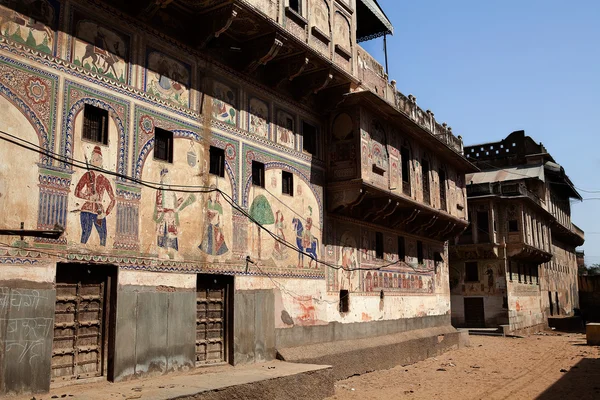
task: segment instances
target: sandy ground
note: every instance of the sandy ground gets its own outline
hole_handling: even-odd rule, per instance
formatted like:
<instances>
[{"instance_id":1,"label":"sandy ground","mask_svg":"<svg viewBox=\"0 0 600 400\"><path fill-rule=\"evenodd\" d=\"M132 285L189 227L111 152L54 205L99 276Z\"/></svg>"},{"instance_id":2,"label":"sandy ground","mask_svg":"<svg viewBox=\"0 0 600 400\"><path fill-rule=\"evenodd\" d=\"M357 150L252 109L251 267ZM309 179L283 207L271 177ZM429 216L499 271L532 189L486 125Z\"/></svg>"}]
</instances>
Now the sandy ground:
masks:
<instances>
[{"instance_id":1,"label":"sandy ground","mask_svg":"<svg viewBox=\"0 0 600 400\"><path fill-rule=\"evenodd\" d=\"M584 335L548 333L544 336L538 334L523 338L510 338L483 336L471 336L471 347L454 351L407 366L398 366L389 370L378 371L336 382L336 394L329 399L341 400L350 399L500 399L600 399L600 347L586 346Z\"/></svg>"}]
</instances>

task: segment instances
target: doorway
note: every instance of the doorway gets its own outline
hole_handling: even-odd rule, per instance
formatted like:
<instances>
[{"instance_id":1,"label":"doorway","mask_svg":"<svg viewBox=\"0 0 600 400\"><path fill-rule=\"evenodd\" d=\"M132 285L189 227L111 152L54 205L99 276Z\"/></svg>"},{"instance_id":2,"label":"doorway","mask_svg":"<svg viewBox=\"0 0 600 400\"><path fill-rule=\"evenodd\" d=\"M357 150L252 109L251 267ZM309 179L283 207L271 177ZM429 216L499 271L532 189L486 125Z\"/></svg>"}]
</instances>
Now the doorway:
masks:
<instances>
[{"instance_id":1,"label":"doorway","mask_svg":"<svg viewBox=\"0 0 600 400\"><path fill-rule=\"evenodd\" d=\"M481 297L477 297L475 298L464 298L464 303L465 323L466 327L470 327L474 328L479 327L485 327L484 299Z\"/></svg>"},{"instance_id":2,"label":"doorway","mask_svg":"<svg viewBox=\"0 0 600 400\"><path fill-rule=\"evenodd\" d=\"M550 311L550 316L553 316L553 303L552 294L549 290L548 292L549 305Z\"/></svg>"},{"instance_id":3,"label":"doorway","mask_svg":"<svg viewBox=\"0 0 600 400\"><path fill-rule=\"evenodd\" d=\"M232 318L233 312L233 276L206 274L197 274L197 289L196 293L197 303L196 330L196 366L232 362L230 349L232 348L233 330Z\"/></svg>"},{"instance_id":4,"label":"doorway","mask_svg":"<svg viewBox=\"0 0 600 400\"><path fill-rule=\"evenodd\" d=\"M108 265L98 265L58 263L56 275L56 297L54 317L54 331L51 376L51 382L105 377L112 380L112 362L114 350L114 331L116 311L116 287L117 267Z\"/></svg>"}]
</instances>

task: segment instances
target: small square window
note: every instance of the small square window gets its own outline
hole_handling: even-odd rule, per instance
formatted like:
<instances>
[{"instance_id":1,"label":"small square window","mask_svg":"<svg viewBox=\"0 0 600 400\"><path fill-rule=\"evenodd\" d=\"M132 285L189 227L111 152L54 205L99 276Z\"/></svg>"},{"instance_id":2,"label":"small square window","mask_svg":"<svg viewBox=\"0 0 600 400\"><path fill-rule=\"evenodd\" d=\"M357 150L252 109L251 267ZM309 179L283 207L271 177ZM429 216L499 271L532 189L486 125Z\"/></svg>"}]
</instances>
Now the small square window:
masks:
<instances>
[{"instance_id":1,"label":"small square window","mask_svg":"<svg viewBox=\"0 0 600 400\"><path fill-rule=\"evenodd\" d=\"M303 150L308 153L315 155L317 151L317 128L314 126L303 121L302 125L303 145Z\"/></svg>"},{"instance_id":2,"label":"small square window","mask_svg":"<svg viewBox=\"0 0 600 400\"><path fill-rule=\"evenodd\" d=\"M379 259L383 259L384 253L384 247L383 234L380 232L376 232L376 258Z\"/></svg>"},{"instance_id":3,"label":"small square window","mask_svg":"<svg viewBox=\"0 0 600 400\"><path fill-rule=\"evenodd\" d=\"M287 195L293 196L293 174L289 172L286 171L282 171L282 193L285 194L289 194Z\"/></svg>"},{"instance_id":4,"label":"small square window","mask_svg":"<svg viewBox=\"0 0 600 400\"><path fill-rule=\"evenodd\" d=\"M478 262L465 262L465 281L468 282L478 282L479 280Z\"/></svg>"},{"instance_id":5,"label":"small square window","mask_svg":"<svg viewBox=\"0 0 600 400\"><path fill-rule=\"evenodd\" d=\"M264 178L264 164L256 161L252 161L252 184L256 186L262 187L264 188L265 187Z\"/></svg>"},{"instance_id":6,"label":"small square window","mask_svg":"<svg viewBox=\"0 0 600 400\"><path fill-rule=\"evenodd\" d=\"M210 146L209 152L210 154L210 160L209 173L220 177L224 177L224 168L225 164L224 162L225 158L225 154L224 150L216 147Z\"/></svg>"},{"instance_id":7,"label":"small square window","mask_svg":"<svg viewBox=\"0 0 600 400\"><path fill-rule=\"evenodd\" d=\"M517 232L519 231L518 222L517 220L509 220L508 223L508 228L509 232Z\"/></svg>"},{"instance_id":8,"label":"small square window","mask_svg":"<svg viewBox=\"0 0 600 400\"><path fill-rule=\"evenodd\" d=\"M98 143L105 145L108 145L108 111L85 103L84 110L84 118L82 135L83 139L89 140Z\"/></svg>"},{"instance_id":9,"label":"small square window","mask_svg":"<svg viewBox=\"0 0 600 400\"><path fill-rule=\"evenodd\" d=\"M155 136L154 157L155 159L164 161L169 163L173 163L173 133L169 131L159 128L155 128Z\"/></svg>"}]
</instances>

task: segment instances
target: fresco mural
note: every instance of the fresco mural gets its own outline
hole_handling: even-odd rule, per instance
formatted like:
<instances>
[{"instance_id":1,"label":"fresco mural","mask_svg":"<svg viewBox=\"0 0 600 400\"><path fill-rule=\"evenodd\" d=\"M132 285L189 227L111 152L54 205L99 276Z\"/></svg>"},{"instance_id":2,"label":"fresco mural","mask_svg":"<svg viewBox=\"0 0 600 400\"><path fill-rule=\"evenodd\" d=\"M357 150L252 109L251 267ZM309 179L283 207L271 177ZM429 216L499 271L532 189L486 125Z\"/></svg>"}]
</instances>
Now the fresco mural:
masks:
<instances>
[{"instance_id":1,"label":"fresco mural","mask_svg":"<svg viewBox=\"0 0 600 400\"><path fill-rule=\"evenodd\" d=\"M292 223L296 233L296 245L300 251L308 254L310 258L308 266L310 268L313 262L317 260L318 239L311 233L312 225L312 208L309 206L310 215L304 220L305 224L302 223L301 219L297 217L293 218ZM304 268L304 254L300 253L298 255L298 268Z\"/></svg>"},{"instance_id":2,"label":"fresco mural","mask_svg":"<svg viewBox=\"0 0 600 400\"><path fill-rule=\"evenodd\" d=\"M190 98L191 72L191 67L168 56L158 51L149 50L147 54L146 91L151 94L165 100L171 101L183 107L189 107Z\"/></svg>"},{"instance_id":3,"label":"fresco mural","mask_svg":"<svg viewBox=\"0 0 600 400\"><path fill-rule=\"evenodd\" d=\"M224 217L223 205L220 198L221 196L219 192L209 193L206 206L205 223L205 228L202 241L198 248L207 254L215 256L219 256L225 254L229 251L223 231Z\"/></svg>"},{"instance_id":4,"label":"fresco mural","mask_svg":"<svg viewBox=\"0 0 600 400\"><path fill-rule=\"evenodd\" d=\"M213 89L212 108L211 112L214 119L218 120L230 125L236 126L238 113L236 108L237 104L236 90L225 84L215 80L213 83Z\"/></svg>"},{"instance_id":5,"label":"fresco mural","mask_svg":"<svg viewBox=\"0 0 600 400\"><path fill-rule=\"evenodd\" d=\"M278 110L277 115L277 124L276 128L277 132L276 142L290 148L295 148L295 118L290 114L282 110Z\"/></svg>"},{"instance_id":6,"label":"fresco mural","mask_svg":"<svg viewBox=\"0 0 600 400\"><path fill-rule=\"evenodd\" d=\"M319 205L314 194L305 181L298 174L293 173L295 189L293 196L286 196L285 201L280 198L282 181L282 172L285 168L270 168L265 171L265 181L270 183L269 190L258 187L252 186L249 193L249 212L252 217L275 235L276 239L251 222L249 227L250 243L252 251L252 257L259 259L264 266L302 270L315 270L319 268L317 261L320 257L321 233L319 210Z\"/></svg>"},{"instance_id":7,"label":"fresco mural","mask_svg":"<svg viewBox=\"0 0 600 400\"><path fill-rule=\"evenodd\" d=\"M77 198L85 200L83 204L77 209L71 212L78 212L80 216L81 238L81 243L86 245L94 227L97 232L101 246L106 246L107 232L107 223L106 219L114 208L116 201L113 189L111 183L102 173L95 171L87 171L79 180L75 188L74 194ZM103 161L101 148L95 145L89 159L92 167L103 168Z\"/></svg>"},{"instance_id":8,"label":"fresco mural","mask_svg":"<svg viewBox=\"0 0 600 400\"><path fill-rule=\"evenodd\" d=\"M153 219L156 224L156 230L157 246L161 249L166 252L169 258L173 258L173 251L179 251L178 236L178 227L180 223L179 213L197 200L194 195L190 194L185 198L176 192L165 190L171 183L168 168L163 168L160 173L160 187L156 192L155 204L153 216Z\"/></svg>"},{"instance_id":9,"label":"fresco mural","mask_svg":"<svg viewBox=\"0 0 600 400\"><path fill-rule=\"evenodd\" d=\"M357 252L357 243L354 236L351 232L347 231L341 235L339 246L341 246L339 251L340 255L338 263L343 269L337 271L339 289L348 290L355 293L359 288L359 271L355 269L360 268Z\"/></svg>"},{"instance_id":10,"label":"fresco mural","mask_svg":"<svg viewBox=\"0 0 600 400\"><path fill-rule=\"evenodd\" d=\"M54 54L55 36L55 31L57 24L59 12L59 2L52 0L0 0L0 33L4 36L14 41L28 46L38 51L48 54Z\"/></svg>"},{"instance_id":11,"label":"fresco mural","mask_svg":"<svg viewBox=\"0 0 600 400\"><path fill-rule=\"evenodd\" d=\"M409 255L416 251L416 240L405 238L407 245L407 255L404 261L398 263L396 234L384 234L386 244L383 261L376 259L372 253L373 243L369 244L372 232L360 226L335 220L332 228L334 232L343 232L332 237L337 258L334 263L340 266L340 269L327 268L327 290L332 293L341 290L348 290L352 292L377 295L384 288L388 294L430 294L436 292L436 279L439 281L443 263L438 263L438 268L434 268L433 250L443 252L443 249L431 244L424 244L426 251L425 263L418 266L416 257Z\"/></svg>"},{"instance_id":12,"label":"fresco mural","mask_svg":"<svg viewBox=\"0 0 600 400\"><path fill-rule=\"evenodd\" d=\"M256 98L250 98L248 108L249 122L248 124L249 128L249 132L264 138L268 138L269 130L269 109L267 103L264 102Z\"/></svg>"},{"instance_id":13,"label":"fresco mural","mask_svg":"<svg viewBox=\"0 0 600 400\"><path fill-rule=\"evenodd\" d=\"M129 78L128 74L129 48L129 38L126 34L110 29L92 20L85 18L76 11L73 18L74 33L72 55L71 59L74 64L81 66L91 71L118 81L122 83L127 83Z\"/></svg>"},{"instance_id":14,"label":"fresco mural","mask_svg":"<svg viewBox=\"0 0 600 400\"><path fill-rule=\"evenodd\" d=\"M284 215L281 210L277 210L275 214L275 234L281 241L286 242L286 236L285 231L287 230L287 226ZM281 242L275 241L272 255L275 260L285 260L288 256L288 247Z\"/></svg>"}]
</instances>

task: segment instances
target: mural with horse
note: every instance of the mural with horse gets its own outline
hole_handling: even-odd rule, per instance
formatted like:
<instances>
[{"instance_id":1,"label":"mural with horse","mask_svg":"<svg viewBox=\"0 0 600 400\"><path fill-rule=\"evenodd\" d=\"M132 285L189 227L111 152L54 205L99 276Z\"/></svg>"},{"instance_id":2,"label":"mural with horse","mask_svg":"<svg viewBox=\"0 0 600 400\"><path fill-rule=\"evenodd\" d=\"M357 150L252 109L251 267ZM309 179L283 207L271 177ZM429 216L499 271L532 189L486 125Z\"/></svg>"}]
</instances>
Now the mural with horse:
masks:
<instances>
[{"instance_id":1,"label":"mural with horse","mask_svg":"<svg viewBox=\"0 0 600 400\"><path fill-rule=\"evenodd\" d=\"M294 217L292 221L293 226L296 232L296 245L300 251L298 254L298 268L304 268L304 252L310 256L308 268L312 267L313 260L317 266L316 262L318 259L317 253L318 243L318 239L311 233L312 223L312 218L308 217L306 220L306 226L304 226L302 222L298 217Z\"/></svg>"}]
</instances>

